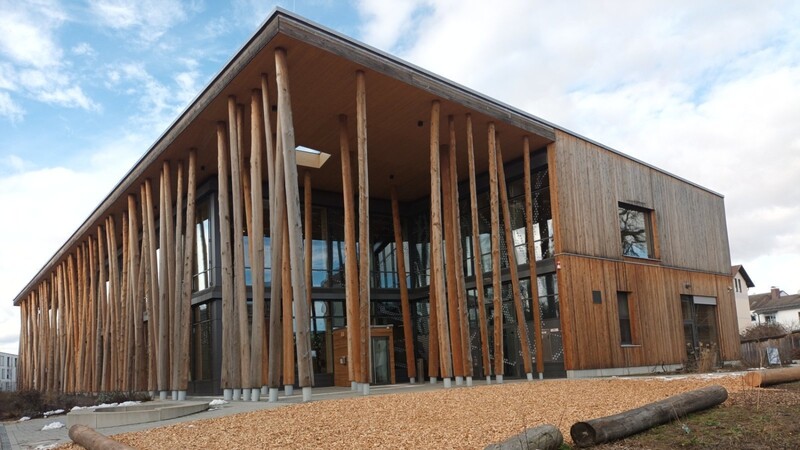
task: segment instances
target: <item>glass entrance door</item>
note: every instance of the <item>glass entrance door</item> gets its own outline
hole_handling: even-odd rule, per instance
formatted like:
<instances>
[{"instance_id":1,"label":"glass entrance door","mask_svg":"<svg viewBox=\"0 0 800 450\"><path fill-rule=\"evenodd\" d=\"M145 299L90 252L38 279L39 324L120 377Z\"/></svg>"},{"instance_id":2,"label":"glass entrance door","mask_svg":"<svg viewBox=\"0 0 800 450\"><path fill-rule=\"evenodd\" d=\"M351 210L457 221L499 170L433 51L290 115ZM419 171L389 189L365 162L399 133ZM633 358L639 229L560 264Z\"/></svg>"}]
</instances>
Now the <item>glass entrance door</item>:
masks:
<instances>
[{"instance_id":1,"label":"glass entrance door","mask_svg":"<svg viewBox=\"0 0 800 450\"><path fill-rule=\"evenodd\" d=\"M390 384L391 380L389 350L389 338L384 336L373 336L371 339L371 343L373 371L373 383L377 385L382 384Z\"/></svg>"}]
</instances>

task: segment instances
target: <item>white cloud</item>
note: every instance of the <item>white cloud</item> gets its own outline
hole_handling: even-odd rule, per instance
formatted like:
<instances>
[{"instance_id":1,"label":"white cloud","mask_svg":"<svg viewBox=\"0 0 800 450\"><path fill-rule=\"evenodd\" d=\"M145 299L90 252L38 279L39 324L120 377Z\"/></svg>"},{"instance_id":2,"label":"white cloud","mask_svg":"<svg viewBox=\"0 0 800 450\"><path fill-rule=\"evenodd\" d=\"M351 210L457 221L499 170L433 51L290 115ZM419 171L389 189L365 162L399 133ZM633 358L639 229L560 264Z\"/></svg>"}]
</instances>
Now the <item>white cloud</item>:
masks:
<instances>
[{"instance_id":1,"label":"white cloud","mask_svg":"<svg viewBox=\"0 0 800 450\"><path fill-rule=\"evenodd\" d=\"M15 214L24 214L26 220L14 220L10 217L0 222L0 236L15 236L3 241L3 255L14 255L0 259L0 326L0 351L18 352L19 316L18 308L11 305L11 300L21 291L24 286L82 223L122 177L147 146L149 137L130 134L118 139L108 139L109 143L92 151L79 162L80 170L60 166L36 167L31 163L13 155L0 162L0 167L7 164L16 170L6 175L0 169L0 203L7 212L11 211Z\"/></svg>"},{"instance_id":2,"label":"white cloud","mask_svg":"<svg viewBox=\"0 0 800 450\"><path fill-rule=\"evenodd\" d=\"M800 63L800 5L789 1L766 5L739 1L720 8L718 4L686 1L620 2L611 12L606 2L535 2L516 0L493 4L476 0L435 0L404 3L400 8L368 0L360 1L365 42L394 51L418 65L724 194L733 262L745 264L749 273L764 274L759 286L777 284L794 293L800 286L796 273L800 256L800 184L796 180L800 167ZM765 261L772 259L793 265L779 271Z\"/></svg>"},{"instance_id":3,"label":"white cloud","mask_svg":"<svg viewBox=\"0 0 800 450\"><path fill-rule=\"evenodd\" d=\"M56 1L40 0L20 3L0 2L0 55L6 58L8 62L0 63L0 88L8 89L15 94L31 97L41 102L72 108L97 109L97 105L86 95L63 59L64 53L56 39L56 32L68 18ZM5 98L0 100L0 115L9 118L12 122L22 119L21 107L12 107L17 104L10 99L10 94L6 93Z\"/></svg>"},{"instance_id":4,"label":"white cloud","mask_svg":"<svg viewBox=\"0 0 800 450\"><path fill-rule=\"evenodd\" d=\"M92 46L87 42L83 42L73 46L71 50L73 54L81 56L95 56L96 52Z\"/></svg>"},{"instance_id":5,"label":"white cloud","mask_svg":"<svg viewBox=\"0 0 800 450\"><path fill-rule=\"evenodd\" d=\"M13 123L21 121L24 116L24 112L23 108L13 101L8 93L0 91L0 117L4 117L8 119Z\"/></svg>"},{"instance_id":6,"label":"white cloud","mask_svg":"<svg viewBox=\"0 0 800 450\"><path fill-rule=\"evenodd\" d=\"M51 67L58 64L63 53L53 38L52 31L63 23L65 16L56 2L40 1L33 1L20 4L13 2L0 2L0 51L15 62L25 65L41 68Z\"/></svg>"},{"instance_id":7,"label":"white cloud","mask_svg":"<svg viewBox=\"0 0 800 450\"><path fill-rule=\"evenodd\" d=\"M134 2L123 0L99 0L91 3L90 7L91 11L99 21L101 25L117 30L136 30L141 41L145 43L153 43L163 36L172 26L187 19L187 10L182 2L175 0L146 0Z\"/></svg>"},{"instance_id":8,"label":"white cloud","mask_svg":"<svg viewBox=\"0 0 800 450\"><path fill-rule=\"evenodd\" d=\"M406 0L389 2L380 0L359 0L357 6L364 22L361 31L364 40L375 47L388 50L396 47L403 36L416 30L414 25L419 23L419 14L423 8L430 6L431 2L426 0Z\"/></svg>"}]
</instances>

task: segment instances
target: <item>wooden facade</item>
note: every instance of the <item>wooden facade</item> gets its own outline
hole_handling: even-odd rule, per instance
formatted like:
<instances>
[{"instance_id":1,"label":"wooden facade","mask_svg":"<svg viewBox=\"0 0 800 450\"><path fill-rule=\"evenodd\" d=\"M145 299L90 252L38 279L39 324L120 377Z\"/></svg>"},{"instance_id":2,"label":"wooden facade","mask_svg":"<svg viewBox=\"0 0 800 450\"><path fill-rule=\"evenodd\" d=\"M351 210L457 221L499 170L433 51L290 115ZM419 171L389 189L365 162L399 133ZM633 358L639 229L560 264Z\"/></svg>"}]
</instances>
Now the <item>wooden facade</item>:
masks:
<instances>
[{"instance_id":1,"label":"wooden facade","mask_svg":"<svg viewBox=\"0 0 800 450\"><path fill-rule=\"evenodd\" d=\"M688 363L687 330L699 330L682 308L703 309L703 337L712 332L722 360L739 358L723 197L707 190L476 93L279 9L156 143L13 301L21 307L20 387L69 392L140 390L180 397L187 392L224 392L227 398L258 400L262 388L277 396L277 390L333 384L367 388L374 380L374 360L386 361L371 339L377 325L390 340L391 382L425 378L472 382L472 377L583 376L598 370L632 371ZM647 218L648 255L624 256L619 213L624 206Z\"/></svg>"}]
</instances>

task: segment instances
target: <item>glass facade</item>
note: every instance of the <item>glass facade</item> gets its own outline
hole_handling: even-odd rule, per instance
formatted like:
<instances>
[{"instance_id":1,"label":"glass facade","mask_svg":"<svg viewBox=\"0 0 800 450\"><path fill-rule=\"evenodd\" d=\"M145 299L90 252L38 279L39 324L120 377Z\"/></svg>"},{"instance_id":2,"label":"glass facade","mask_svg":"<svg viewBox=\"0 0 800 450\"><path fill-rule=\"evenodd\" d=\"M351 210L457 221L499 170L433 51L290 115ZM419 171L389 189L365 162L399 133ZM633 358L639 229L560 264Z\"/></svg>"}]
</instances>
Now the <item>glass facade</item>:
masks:
<instances>
[{"instance_id":1,"label":"glass facade","mask_svg":"<svg viewBox=\"0 0 800 450\"><path fill-rule=\"evenodd\" d=\"M506 275L511 261L520 266L521 275L520 284L525 320L529 333L528 350L535 356L533 301L539 301L544 358L546 362L563 362L556 277L554 273L539 275L534 286L526 276L530 258L540 261L552 257L553 237L547 167L536 167L532 173L534 255L528 255L524 183L520 175L507 181L514 253L510 256L505 244L505 234L501 232L501 270ZM311 266L312 304L310 328L312 345L312 361L316 382L320 385L332 384L335 369L333 331L346 326L344 293L346 252L344 237L344 210L335 203L331 204L314 204L311 209ZM392 325L394 372L398 381L406 380L408 375L403 318L399 295L397 253L392 216L377 208L370 213L370 282L372 290L371 309L372 325ZM428 288L431 279L430 260L430 212L426 200L408 205L401 219L406 280L410 295L414 351L413 359L422 372L417 377L426 377L430 335ZM485 279L495 270L491 263L491 229L488 186L478 193L479 238L480 249L473 249L469 195L461 195L460 210L463 257L462 264L467 290L467 303L475 373L481 373L482 364L477 308L485 307L491 340L494 315L491 283L487 283L483 305L478 305L475 288L474 257L482 258ZM196 292L213 287L214 241L216 213L212 207L216 198L214 192L198 204L195 249L195 266L194 287ZM212 363L211 354L212 327L208 303L200 303L193 306L192 325L192 380L199 381L210 379ZM503 282L504 361L507 376L524 376L522 365L523 346L518 340L511 282ZM272 277L271 262L270 213L264 200L264 250L265 286L270 286ZM245 277L248 287L252 282L250 246L252 237L245 234ZM269 302L266 298L265 320L268 324ZM383 380L388 376L385 371L379 374Z\"/></svg>"},{"instance_id":2,"label":"glass facade","mask_svg":"<svg viewBox=\"0 0 800 450\"><path fill-rule=\"evenodd\" d=\"M193 292L202 291L211 287L211 253L212 249L211 222L210 216L211 212L211 201L213 197L209 196L202 200L196 204L195 221L194 259L193 260L194 267L193 284Z\"/></svg>"}]
</instances>

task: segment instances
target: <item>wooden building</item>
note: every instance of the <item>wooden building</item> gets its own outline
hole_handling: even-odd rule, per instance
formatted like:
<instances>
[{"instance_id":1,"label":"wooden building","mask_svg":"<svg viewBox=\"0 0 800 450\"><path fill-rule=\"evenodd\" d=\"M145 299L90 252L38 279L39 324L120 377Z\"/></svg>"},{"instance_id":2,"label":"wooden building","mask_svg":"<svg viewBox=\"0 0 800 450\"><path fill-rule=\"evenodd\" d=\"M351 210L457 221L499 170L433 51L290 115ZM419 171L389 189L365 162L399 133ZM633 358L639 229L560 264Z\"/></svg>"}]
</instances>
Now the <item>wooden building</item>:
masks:
<instances>
[{"instance_id":1,"label":"wooden building","mask_svg":"<svg viewBox=\"0 0 800 450\"><path fill-rule=\"evenodd\" d=\"M713 349L725 361L738 359L739 346L730 274L730 258L722 196L456 84L282 10L277 10L14 299L22 313L19 376L21 387L60 391L149 390L164 397L223 391L228 398L277 398L278 389L332 385L336 378L368 393L370 383L433 380L470 384L474 378L585 376L642 372L675 367L690 362L700 347Z\"/></svg>"}]
</instances>

